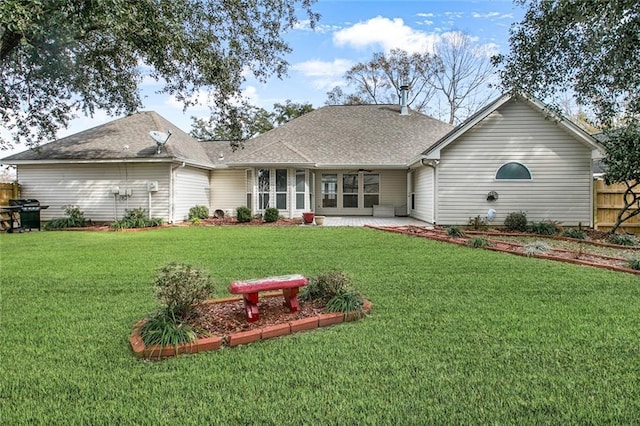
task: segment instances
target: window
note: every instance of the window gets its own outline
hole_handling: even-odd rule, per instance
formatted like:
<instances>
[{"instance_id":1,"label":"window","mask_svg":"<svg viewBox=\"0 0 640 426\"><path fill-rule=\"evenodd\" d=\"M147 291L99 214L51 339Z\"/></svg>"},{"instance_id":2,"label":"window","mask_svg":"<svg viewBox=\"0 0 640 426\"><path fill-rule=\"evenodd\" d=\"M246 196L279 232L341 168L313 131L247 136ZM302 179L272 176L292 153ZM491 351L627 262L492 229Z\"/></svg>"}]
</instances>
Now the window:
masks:
<instances>
[{"instance_id":1,"label":"window","mask_svg":"<svg viewBox=\"0 0 640 426\"><path fill-rule=\"evenodd\" d=\"M322 207L325 208L333 207L337 207L337 174L323 174L321 178L321 185Z\"/></svg>"},{"instance_id":2,"label":"window","mask_svg":"<svg viewBox=\"0 0 640 426\"><path fill-rule=\"evenodd\" d=\"M269 207L270 191L270 169L258 169L258 197L259 195L258 207L261 211Z\"/></svg>"},{"instance_id":3,"label":"window","mask_svg":"<svg viewBox=\"0 0 640 426\"><path fill-rule=\"evenodd\" d=\"M358 208L358 174L343 174L342 179L343 205L344 208Z\"/></svg>"},{"instance_id":4,"label":"window","mask_svg":"<svg viewBox=\"0 0 640 426\"><path fill-rule=\"evenodd\" d=\"M305 198L305 170L298 169L300 170L296 170L296 209L301 210L305 208L304 204Z\"/></svg>"},{"instance_id":5,"label":"window","mask_svg":"<svg viewBox=\"0 0 640 426\"><path fill-rule=\"evenodd\" d=\"M379 174L364 174L364 208L371 208L375 205L379 204Z\"/></svg>"},{"instance_id":6,"label":"window","mask_svg":"<svg viewBox=\"0 0 640 426\"><path fill-rule=\"evenodd\" d=\"M252 180L252 171L247 169L246 174L246 207L250 209L251 211L252 207L253 185Z\"/></svg>"},{"instance_id":7,"label":"window","mask_svg":"<svg viewBox=\"0 0 640 426\"><path fill-rule=\"evenodd\" d=\"M275 169L276 191L276 208L280 210L285 210L287 207L287 186L288 188L287 179L287 169Z\"/></svg>"},{"instance_id":8,"label":"window","mask_svg":"<svg viewBox=\"0 0 640 426\"><path fill-rule=\"evenodd\" d=\"M531 174L528 168L522 164L517 162L510 162L501 166L498 170L496 174L496 180L532 180Z\"/></svg>"}]
</instances>

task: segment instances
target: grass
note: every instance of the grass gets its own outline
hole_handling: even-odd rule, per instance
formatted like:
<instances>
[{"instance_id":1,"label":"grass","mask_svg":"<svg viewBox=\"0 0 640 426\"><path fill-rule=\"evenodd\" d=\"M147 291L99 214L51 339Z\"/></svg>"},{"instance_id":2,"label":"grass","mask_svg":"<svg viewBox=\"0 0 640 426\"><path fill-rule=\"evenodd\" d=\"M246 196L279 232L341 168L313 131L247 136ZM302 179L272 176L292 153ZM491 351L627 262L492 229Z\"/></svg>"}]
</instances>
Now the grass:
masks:
<instances>
[{"instance_id":1,"label":"grass","mask_svg":"<svg viewBox=\"0 0 640 426\"><path fill-rule=\"evenodd\" d=\"M0 416L5 424L412 424L637 424L640 419L640 280L632 275L475 249L362 228L192 227L136 232L50 232L0 235L1 271L0 377ZM155 309L152 286L157 269L174 260L205 269L217 281L218 295L225 295L230 280L300 272L311 277L334 269L351 275L354 286L375 304L371 315L364 320L231 349L154 362L136 360L126 341L135 322Z\"/></svg>"}]
</instances>

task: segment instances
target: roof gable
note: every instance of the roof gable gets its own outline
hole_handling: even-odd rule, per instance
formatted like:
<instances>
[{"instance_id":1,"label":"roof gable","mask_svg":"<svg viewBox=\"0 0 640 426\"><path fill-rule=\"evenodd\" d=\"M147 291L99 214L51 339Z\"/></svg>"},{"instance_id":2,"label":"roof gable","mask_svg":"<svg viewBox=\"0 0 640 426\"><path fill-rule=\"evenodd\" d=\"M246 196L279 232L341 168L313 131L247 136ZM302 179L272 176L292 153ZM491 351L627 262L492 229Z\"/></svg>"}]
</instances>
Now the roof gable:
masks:
<instances>
[{"instance_id":1,"label":"roof gable","mask_svg":"<svg viewBox=\"0 0 640 426\"><path fill-rule=\"evenodd\" d=\"M427 159L439 159L441 150L457 140L466 133L490 115L508 102L525 102L535 110L550 120L552 120L578 141L590 147L594 152L601 149L595 138L569 120L563 117L553 113L540 101L530 96L505 94L501 96L494 101L471 116L461 124L457 126L422 153L422 156Z\"/></svg>"},{"instance_id":2,"label":"roof gable","mask_svg":"<svg viewBox=\"0 0 640 426\"><path fill-rule=\"evenodd\" d=\"M7 163L82 162L121 161L165 161L178 160L205 167L211 167L211 161L204 150L195 139L153 111L135 113L40 146L36 149L30 149L3 159ZM156 130L164 132L171 130L171 135L166 145L158 152L157 145L149 135L150 130Z\"/></svg>"}]
</instances>

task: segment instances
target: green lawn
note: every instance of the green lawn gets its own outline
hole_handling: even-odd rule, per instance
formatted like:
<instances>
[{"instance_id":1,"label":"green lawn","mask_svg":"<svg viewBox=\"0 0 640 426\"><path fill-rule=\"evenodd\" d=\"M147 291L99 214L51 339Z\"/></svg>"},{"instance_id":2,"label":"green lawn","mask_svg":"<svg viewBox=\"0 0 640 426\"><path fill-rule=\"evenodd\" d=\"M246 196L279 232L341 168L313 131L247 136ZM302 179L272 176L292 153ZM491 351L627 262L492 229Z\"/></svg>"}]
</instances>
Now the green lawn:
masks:
<instances>
[{"instance_id":1,"label":"green lawn","mask_svg":"<svg viewBox=\"0 0 640 426\"><path fill-rule=\"evenodd\" d=\"M637 276L469 248L362 228L195 227L136 232L50 232L0 235L1 276L0 363L0 418L3 424L373 424L638 424L640 420L640 281ZM219 295L225 295L230 280L293 273L312 276L335 269L345 271L375 305L371 315L364 320L231 349L154 362L136 360L127 343L133 324L155 308L151 287L156 270L170 261L185 262L207 270L216 281Z\"/></svg>"}]
</instances>

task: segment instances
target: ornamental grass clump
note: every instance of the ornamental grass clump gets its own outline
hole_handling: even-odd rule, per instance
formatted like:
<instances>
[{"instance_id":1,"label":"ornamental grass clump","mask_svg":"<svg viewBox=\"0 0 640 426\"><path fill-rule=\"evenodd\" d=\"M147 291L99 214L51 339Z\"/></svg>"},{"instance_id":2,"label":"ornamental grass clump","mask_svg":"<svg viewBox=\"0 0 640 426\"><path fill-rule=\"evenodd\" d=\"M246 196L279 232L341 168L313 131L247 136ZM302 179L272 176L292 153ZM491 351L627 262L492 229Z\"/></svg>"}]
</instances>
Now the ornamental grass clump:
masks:
<instances>
[{"instance_id":1,"label":"ornamental grass clump","mask_svg":"<svg viewBox=\"0 0 640 426\"><path fill-rule=\"evenodd\" d=\"M535 241L524 245L523 249L524 253L528 256L532 256L542 254L547 252L551 250L550 245L543 241Z\"/></svg>"},{"instance_id":2,"label":"ornamental grass clump","mask_svg":"<svg viewBox=\"0 0 640 426\"><path fill-rule=\"evenodd\" d=\"M635 257L628 259L628 262L627 262L630 268L636 270L640 270L640 257Z\"/></svg>"},{"instance_id":3,"label":"ornamental grass clump","mask_svg":"<svg viewBox=\"0 0 640 426\"><path fill-rule=\"evenodd\" d=\"M639 245L638 239L633 236L625 234L611 234L606 240L611 244L627 246L635 246Z\"/></svg>"},{"instance_id":4,"label":"ornamental grass clump","mask_svg":"<svg viewBox=\"0 0 640 426\"><path fill-rule=\"evenodd\" d=\"M459 238L464 237L464 232L460 230L461 229L456 226L450 226L446 228L446 234L451 237L455 238Z\"/></svg>"}]
</instances>

